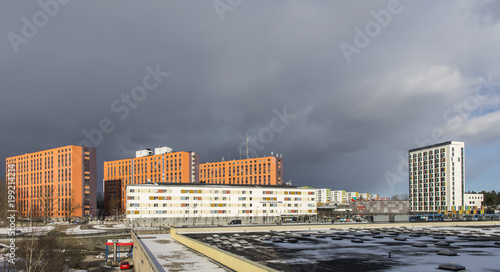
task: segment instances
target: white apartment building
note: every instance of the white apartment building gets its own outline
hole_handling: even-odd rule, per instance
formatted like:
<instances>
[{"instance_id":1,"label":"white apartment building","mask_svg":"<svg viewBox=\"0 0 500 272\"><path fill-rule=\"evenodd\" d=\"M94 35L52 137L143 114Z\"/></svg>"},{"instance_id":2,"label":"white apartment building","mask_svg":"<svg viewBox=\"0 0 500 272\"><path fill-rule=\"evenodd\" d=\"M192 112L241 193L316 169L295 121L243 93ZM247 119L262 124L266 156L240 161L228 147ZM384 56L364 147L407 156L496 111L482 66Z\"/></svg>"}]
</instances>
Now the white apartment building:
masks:
<instances>
[{"instance_id":1,"label":"white apartment building","mask_svg":"<svg viewBox=\"0 0 500 272\"><path fill-rule=\"evenodd\" d=\"M463 209L464 203L465 174L464 171L465 165L464 146L464 142L454 141L450 141L409 150L409 195L411 204L410 209L411 212L445 212L458 211Z\"/></svg>"},{"instance_id":2,"label":"white apartment building","mask_svg":"<svg viewBox=\"0 0 500 272\"><path fill-rule=\"evenodd\" d=\"M370 200L379 200L380 198L379 194L370 194L369 199Z\"/></svg>"},{"instance_id":3,"label":"white apartment building","mask_svg":"<svg viewBox=\"0 0 500 272\"><path fill-rule=\"evenodd\" d=\"M368 193L359 193L359 198L362 200L370 200L370 194Z\"/></svg>"},{"instance_id":4,"label":"white apartment building","mask_svg":"<svg viewBox=\"0 0 500 272\"><path fill-rule=\"evenodd\" d=\"M347 200L348 203L354 201L359 200L359 192L346 192L346 196Z\"/></svg>"},{"instance_id":5,"label":"white apartment building","mask_svg":"<svg viewBox=\"0 0 500 272\"><path fill-rule=\"evenodd\" d=\"M332 190L331 193L331 202L334 203L347 203L347 198L346 191L340 190Z\"/></svg>"},{"instance_id":6,"label":"white apartment building","mask_svg":"<svg viewBox=\"0 0 500 272\"><path fill-rule=\"evenodd\" d=\"M324 203L329 203L331 200L331 189L317 189L316 192L317 198L317 202Z\"/></svg>"},{"instance_id":7,"label":"white apartment building","mask_svg":"<svg viewBox=\"0 0 500 272\"><path fill-rule=\"evenodd\" d=\"M222 225L227 224L234 220L240 220L244 224L256 223L293 222L304 222L316 217L316 189L310 188L301 188L290 186L226 185L198 184L147 183L143 184L127 185L126 190L126 216L128 226L148 226L152 227L178 225Z\"/></svg>"},{"instance_id":8,"label":"white apartment building","mask_svg":"<svg viewBox=\"0 0 500 272\"><path fill-rule=\"evenodd\" d=\"M466 210L474 210L481 209L484 199L484 195L482 194L464 194L464 205L466 208Z\"/></svg>"}]
</instances>

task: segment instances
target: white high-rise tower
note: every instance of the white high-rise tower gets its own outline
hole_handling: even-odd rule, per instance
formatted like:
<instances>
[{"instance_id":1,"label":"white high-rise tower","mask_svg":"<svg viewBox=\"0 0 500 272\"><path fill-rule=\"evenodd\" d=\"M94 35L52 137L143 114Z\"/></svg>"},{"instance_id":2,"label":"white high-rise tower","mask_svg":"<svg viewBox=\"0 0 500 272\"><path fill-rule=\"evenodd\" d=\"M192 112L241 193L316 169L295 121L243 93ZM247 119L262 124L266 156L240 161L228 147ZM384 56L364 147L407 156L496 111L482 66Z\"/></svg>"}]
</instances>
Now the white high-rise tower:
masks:
<instances>
[{"instance_id":1,"label":"white high-rise tower","mask_svg":"<svg viewBox=\"0 0 500 272\"><path fill-rule=\"evenodd\" d=\"M464 142L454 141L446 142L413 149L409 150L409 195L411 204L410 208L412 212L444 213L453 210L458 211L462 209L463 205L465 189L465 167Z\"/></svg>"}]
</instances>

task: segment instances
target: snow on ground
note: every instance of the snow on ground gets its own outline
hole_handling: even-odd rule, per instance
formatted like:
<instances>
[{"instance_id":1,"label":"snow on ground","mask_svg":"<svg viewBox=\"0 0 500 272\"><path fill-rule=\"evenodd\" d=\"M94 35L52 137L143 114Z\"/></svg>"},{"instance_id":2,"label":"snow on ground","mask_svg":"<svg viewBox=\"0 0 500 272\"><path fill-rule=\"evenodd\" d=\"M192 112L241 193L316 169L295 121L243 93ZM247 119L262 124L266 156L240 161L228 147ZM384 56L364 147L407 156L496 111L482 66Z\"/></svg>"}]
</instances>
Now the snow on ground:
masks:
<instances>
[{"instance_id":1,"label":"snow on ground","mask_svg":"<svg viewBox=\"0 0 500 272\"><path fill-rule=\"evenodd\" d=\"M122 223L118 224L108 225L102 225L98 224L92 225L94 229L105 229L109 230L120 229L126 229L127 227Z\"/></svg>"},{"instance_id":2,"label":"snow on ground","mask_svg":"<svg viewBox=\"0 0 500 272\"><path fill-rule=\"evenodd\" d=\"M169 234L160 234L158 235L141 235L141 240L156 259L157 262L167 271L197 271L212 272L227 271L227 270L212 262L206 257L197 254L191 251L186 247L174 241Z\"/></svg>"},{"instance_id":3,"label":"snow on ground","mask_svg":"<svg viewBox=\"0 0 500 272\"><path fill-rule=\"evenodd\" d=\"M81 225L79 225L72 228L70 228L65 231L66 234L84 234L101 233L106 232L105 230L87 229L82 230L81 227Z\"/></svg>"},{"instance_id":4,"label":"snow on ground","mask_svg":"<svg viewBox=\"0 0 500 272\"><path fill-rule=\"evenodd\" d=\"M43 226L25 227L16 227L16 230L20 230L23 233L30 233L33 231L36 233L40 233L40 234L49 232L50 231L54 229L55 227L51 225L46 225L48 226ZM8 234L9 232L9 228L0 228L0 234Z\"/></svg>"}]
</instances>

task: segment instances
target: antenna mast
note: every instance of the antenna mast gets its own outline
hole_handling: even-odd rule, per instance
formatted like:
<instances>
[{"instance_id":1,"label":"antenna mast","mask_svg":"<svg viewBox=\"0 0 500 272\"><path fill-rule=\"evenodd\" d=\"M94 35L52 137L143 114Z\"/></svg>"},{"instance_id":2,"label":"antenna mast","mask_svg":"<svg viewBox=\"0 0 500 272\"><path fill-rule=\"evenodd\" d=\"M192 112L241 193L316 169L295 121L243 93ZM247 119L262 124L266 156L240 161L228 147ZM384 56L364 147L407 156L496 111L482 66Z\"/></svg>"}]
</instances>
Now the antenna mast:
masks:
<instances>
[{"instance_id":1,"label":"antenna mast","mask_svg":"<svg viewBox=\"0 0 500 272\"><path fill-rule=\"evenodd\" d=\"M247 131L246 144L246 158L249 159L248 148L249 140L248 136L248 132Z\"/></svg>"}]
</instances>

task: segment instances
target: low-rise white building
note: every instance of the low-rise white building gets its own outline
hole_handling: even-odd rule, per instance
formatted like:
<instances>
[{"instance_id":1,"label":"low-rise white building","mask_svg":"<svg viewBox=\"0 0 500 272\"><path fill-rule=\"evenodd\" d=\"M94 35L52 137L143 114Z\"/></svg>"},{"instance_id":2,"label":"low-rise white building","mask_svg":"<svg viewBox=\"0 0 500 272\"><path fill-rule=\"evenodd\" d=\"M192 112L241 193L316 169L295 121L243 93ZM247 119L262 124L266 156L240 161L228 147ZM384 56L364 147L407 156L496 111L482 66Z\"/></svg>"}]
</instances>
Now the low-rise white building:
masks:
<instances>
[{"instance_id":1,"label":"low-rise white building","mask_svg":"<svg viewBox=\"0 0 500 272\"><path fill-rule=\"evenodd\" d=\"M466 194L468 193L464 194L464 206L466 207L466 211L467 210L481 209L484 199L484 195L482 194Z\"/></svg>"},{"instance_id":2,"label":"low-rise white building","mask_svg":"<svg viewBox=\"0 0 500 272\"><path fill-rule=\"evenodd\" d=\"M316 189L285 186L229 185L194 184L148 183L144 184L129 185L126 188L126 216L128 225L157 227L158 226L185 225L216 225L234 222L246 224L253 223L265 223L301 221L308 221L316 216Z\"/></svg>"}]
</instances>

